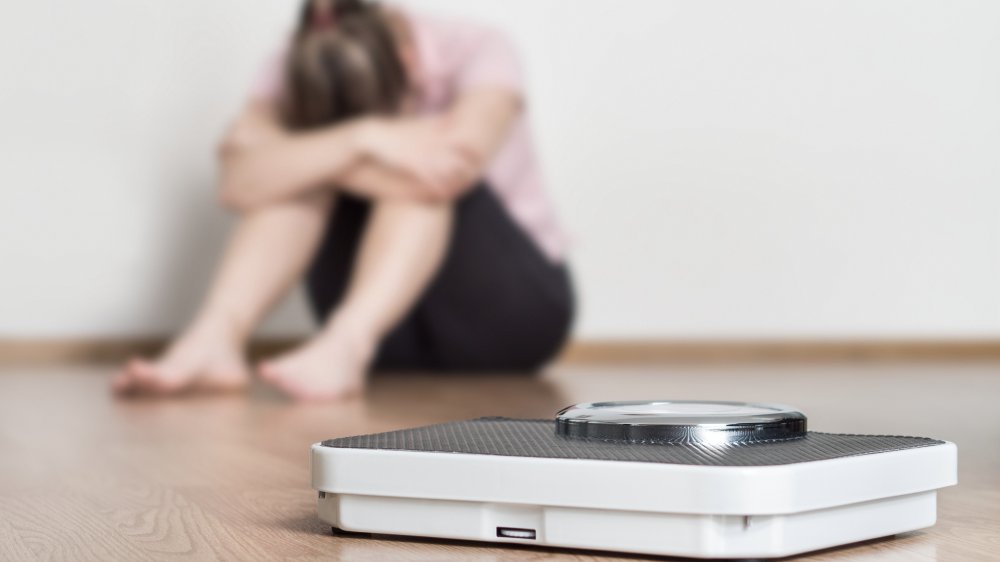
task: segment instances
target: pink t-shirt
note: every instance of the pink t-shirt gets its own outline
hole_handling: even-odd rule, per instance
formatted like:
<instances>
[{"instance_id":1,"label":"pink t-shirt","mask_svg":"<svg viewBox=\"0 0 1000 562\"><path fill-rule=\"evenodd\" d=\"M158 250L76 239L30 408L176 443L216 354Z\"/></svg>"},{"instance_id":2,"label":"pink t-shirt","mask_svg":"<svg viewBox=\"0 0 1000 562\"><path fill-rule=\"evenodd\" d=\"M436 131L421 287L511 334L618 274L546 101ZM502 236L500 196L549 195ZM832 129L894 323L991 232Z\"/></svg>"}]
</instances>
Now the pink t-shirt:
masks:
<instances>
[{"instance_id":1,"label":"pink t-shirt","mask_svg":"<svg viewBox=\"0 0 1000 562\"><path fill-rule=\"evenodd\" d=\"M477 24L436 18L406 10L405 14L410 24L416 45L421 68L419 88L421 95L419 111L426 114L439 114L449 109L461 92L478 87L491 86L506 88L524 97L525 93L523 76L516 50L501 32ZM486 180L513 219L553 262L562 262L566 252L566 238L544 189L540 167L526 116L522 113L513 125L508 138L488 168ZM283 58L280 54L271 60L254 88L254 97L272 99L281 93L280 66Z\"/></svg>"}]
</instances>

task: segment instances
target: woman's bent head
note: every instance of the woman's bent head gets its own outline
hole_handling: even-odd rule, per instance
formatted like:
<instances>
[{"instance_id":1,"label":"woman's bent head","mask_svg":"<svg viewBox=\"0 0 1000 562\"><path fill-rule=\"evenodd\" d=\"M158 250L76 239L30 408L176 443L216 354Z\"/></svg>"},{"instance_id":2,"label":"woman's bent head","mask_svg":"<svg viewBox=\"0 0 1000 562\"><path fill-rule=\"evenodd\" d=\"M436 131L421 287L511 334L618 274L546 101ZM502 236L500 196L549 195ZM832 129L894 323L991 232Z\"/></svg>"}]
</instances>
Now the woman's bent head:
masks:
<instances>
[{"instance_id":1,"label":"woman's bent head","mask_svg":"<svg viewBox=\"0 0 1000 562\"><path fill-rule=\"evenodd\" d=\"M306 0L285 66L286 70L282 111L287 127L300 130L327 125L365 114L393 114L400 110L409 89L409 80L389 15L376 4L365 0Z\"/></svg>"}]
</instances>

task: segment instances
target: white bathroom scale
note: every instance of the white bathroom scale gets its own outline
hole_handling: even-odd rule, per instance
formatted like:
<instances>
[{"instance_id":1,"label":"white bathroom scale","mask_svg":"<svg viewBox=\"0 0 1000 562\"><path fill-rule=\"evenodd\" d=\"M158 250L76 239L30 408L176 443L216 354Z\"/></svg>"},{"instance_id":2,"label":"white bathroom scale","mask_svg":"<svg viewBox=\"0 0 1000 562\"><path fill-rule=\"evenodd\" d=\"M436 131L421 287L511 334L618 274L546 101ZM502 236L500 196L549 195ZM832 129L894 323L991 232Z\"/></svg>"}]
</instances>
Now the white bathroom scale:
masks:
<instances>
[{"instance_id":1,"label":"white bathroom scale","mask_svg":"<svg viewBox=\"0 0 1000 562\"><path fill-rule=\"evenodd\" d=\"M487 418L325 441L312 447L312 486L319 491L319 517L338 531L426 537L703 558L765 558L782 557L925 528L935 524L937 489L957 484L957 450L953 443L920 437L833 434L807 431L807 418L795 409L779 405L727 402L639 401L582 404L561 410L553 421Z\"/></svg>"}]
</instances>

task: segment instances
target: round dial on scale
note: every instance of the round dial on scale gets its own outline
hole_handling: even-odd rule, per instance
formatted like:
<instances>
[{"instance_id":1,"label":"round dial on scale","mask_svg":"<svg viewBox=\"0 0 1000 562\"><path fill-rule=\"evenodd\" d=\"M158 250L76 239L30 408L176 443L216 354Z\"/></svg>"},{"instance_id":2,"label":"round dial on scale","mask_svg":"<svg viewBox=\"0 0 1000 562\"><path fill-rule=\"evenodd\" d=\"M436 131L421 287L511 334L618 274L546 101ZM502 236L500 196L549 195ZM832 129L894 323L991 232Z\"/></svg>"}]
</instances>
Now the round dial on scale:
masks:
<instances>
[{"instance_id":1,"label":"round dial on scale","mask_svg":"<svg viewBox=\"0 0 1000 562\"><path fill-rule=\"evenodd\" d=\"M748 443L771 440L800 438L806 434L807 419L804 414L788 406L754 403L702 401L624 401L620 402L600 402L579 404L566 408L558 413L556 419L556 434L572 438L582 438L627 443L685 443L718 444Z\"/></svg>"}]
</instances>

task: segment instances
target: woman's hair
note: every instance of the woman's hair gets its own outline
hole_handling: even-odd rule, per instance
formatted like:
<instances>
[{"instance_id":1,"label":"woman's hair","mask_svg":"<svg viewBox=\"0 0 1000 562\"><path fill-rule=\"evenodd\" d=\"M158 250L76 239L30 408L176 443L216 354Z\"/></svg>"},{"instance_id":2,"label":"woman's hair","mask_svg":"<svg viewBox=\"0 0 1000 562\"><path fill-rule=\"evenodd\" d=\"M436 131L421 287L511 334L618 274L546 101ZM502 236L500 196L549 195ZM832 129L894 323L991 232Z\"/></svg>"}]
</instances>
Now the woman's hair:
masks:
<instances>
[{"instance_id":1,"label":"woman's hair","mask_svg":"<svg viewBox=\"0 0 1000 562\"><path fill-rule=\"evenodd\" d=\"M330 124L363 114L379 113L390 114L399 111L409 86L406 70L399 53L397 41L386 13L377 4L364 0L305 0L300 18L285 65L285 84L282 101L282 112L285 123L290 129L301 130Z\"/></svg>"}]
</instances>

